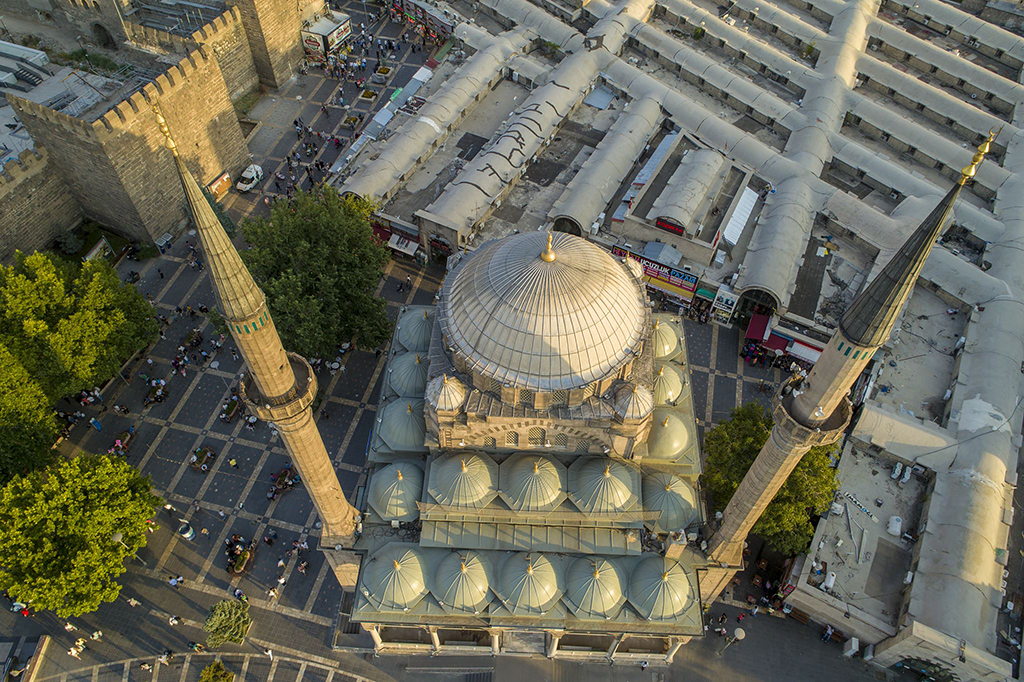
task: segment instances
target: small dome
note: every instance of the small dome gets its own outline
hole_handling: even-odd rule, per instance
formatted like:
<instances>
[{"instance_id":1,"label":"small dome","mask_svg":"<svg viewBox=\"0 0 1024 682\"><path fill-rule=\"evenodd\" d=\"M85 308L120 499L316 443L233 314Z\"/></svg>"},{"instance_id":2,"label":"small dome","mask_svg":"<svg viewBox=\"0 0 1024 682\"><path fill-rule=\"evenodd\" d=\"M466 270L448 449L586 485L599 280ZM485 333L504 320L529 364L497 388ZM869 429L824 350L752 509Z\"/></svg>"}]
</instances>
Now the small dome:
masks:
<instances>
[{"instance_id":1,"label":"small dome","mask_svg":"<svg viewBox=\"0 0 1024 682\"><path fill-rule=\"evenodd\" d=\"M475 552L469 551L465 553L452 552L439 563L433 579L431 591L434 596L446 610L476 614L483 610L490 600L490 593L487 560Z\"/></svg>"},{"instance_id":2,"label":"small dome","mask_svg":"<svg viewBox=\"0 0 1024 682\"><path fill-rule=\"evenodd\" d=\"M682 614L692 602L693 589L686 571L677 561L655 554L648 554L634 566L630 576L628 593L631 604L635 607L642 617L648 620L671 620Z\"/></svg>"},{"instance_id":3,"label":"small dome","mask_svg":"<svg viewBox=\"0 0 1024 682\"><path fill-rule=\"evenodd\" d=\"M660 359L664 358L669 359L678 353L679 347L679 339L681 332L675 324L656 318L654 324L651 340L653 346L655 359Z\"/></svg>"},{"instance_id":4,"label":"small dome","mask_svg":"<svg viewBox=\"0 0 1024 682\"><path fill-rule=\"evenodd\" d=\"M653 414L653 423L648 438L648 453L651 458L671 460L678 458L689 445L691 441L690 431L675 411L665 408L657 408Z\"/></svg>"},{"instance_id":5,"label":"small dome","mask_svg":"<svg viewBox=\"0 0 1024 682\"><path fill-rule=\"evenodd\" d=\"M439 504L451 506L468 507L483 507L493 499L497 477L497 466L486 456L474 453L449 452L434 461L431 467L429 492Z\"/></svg>"},{"instance_id":6,"label":"small dome","mask_svg":"<svg viewBox=\"0 0 1024 682\"><path fill-rule=\"evenodd\" d=\"M624 420L641 420L650 414L654 408L654 400L651 391L644 387L629 382L618 389L614 397L614 409L617 415Z\"/></svg>"},{"instance_id":7,"label":"small dome","mask_svg":"<svg viewBox=\"0 0 1024 682\"><path fill-rule=\"evenodd\" d=\"M576 559L568 571L566 581L566 599L576 613L595 618L611 618L618 612L625 600L625 582L623 573L616 564L604 558L583 556Z\"/></svg>"},{"instance_id":8,"label":"small dome","mask_svg":"<svg viewBox=\"0 0 1024 682\"><path fill-rule=\"evenodd\" d=\"M429 349L435 314L427 309L408 310L399 319L397 333L398 341L406 350L424 352Z\"/></svg>"},{"instance_id":9,"label":"small dome","mask_svg":"<svg viewBox=\"0 0 1024 682\"><path fill-rule=\"evenodd\" d=\"M423 399L399 398L386 405L378 419L378 434L387 446L395 451L422 451L426 449L424 445L426 430L423 412L424 404Z\"/></svg>"},{"instance_id":10,"label":"small dome","mask_svg":"<svg viewBox=\"0 0 1024 682\"><path fill-rule=\"evenodd\" d=\"M363 582L363 595L377 608L383 610L403 611L413 608L427 592L425 584L425 563L420 550L417 546L404 543L395 543L385 547L372 557L365 568Z\"/></svg>"},{"instance_id":11,"label":"small dome","mask_svg":"<svg viewBox=\"0 0 1024 682\"><path fill-rule=\"evenodd\" d=\"M685 381L679 369L673 364L665 362L656 365L656 370L653 387L653 397L655 404L660 407L675 403L680 397Z\"/></svg>"},{"instance_id":12,"label":"small dome","mask_svg":"<svg viewBox=\"0 0 1024 682\"><path fill-rule=\"evenodd\" d=\"M392 358L390 365L389 383L392 390L400 396L419 398L423 396L427 383L427 364L419 351L398 354Z\"/></svg>"},{"instance_id":13,"label":"small dome","mask_svg":"<svg viewBox=\"0 0 1024 682\"><path fill-rule=\"evenodd\" d=\"M518 511L542 511L552 509L564 500L565 471L561 464L541 455L524 455L503 470L502 490L510 507Z\"/></svg>"},{"instance_id":14,"label":"small dome","mask_svg":"<svg viewBox=\"0 0 1024 682\"><path fill-rule=\"evenodd\" d=\"M408 462L396 462L382 467L375 472L371 480L369 490L369 504L383 520L411 521L419 516L417 504L422 495L423 471L418 465Z\"/></svg>"},{"instance_id":15,"label":"small dome","mask_svg":"<svg viewBox=\"0 0 1024 682\"><path fill-rule=\"evenodd\" d=\"M454 412L460 410L467 394L465 385L457 378L453 376L443 375L433 379L427 384L426 399L435 410Z\"/></svg>"},{"instance_id":16,"label":"small dome","mask_svg":"<svg viewBox=\"0 0 1024 682\"><path fill-rule=\"evenodd\" d=\"M696 491L679 476L664 472L655 472L644 477L642 486L644 507L645 511L662 511L662 515L652 526L654 531L665 533L687 527L697 516L698 503Z\"/></svg>"},{"instance_id":17,"label":"small dome","mask_svg":"<svg viewBox=\"0 0 1024 682\"><path fill-rule=\"evenodd\" d=\"M584 512L606 513L623 511L633 506L638 498L638 491L634 489L634 471L619 461L605 457L587 458L575 471L572 489L576 505Z\"/></svg>"},{"instance_id":18,"label":"small dome","mask_svg":"<svg viewBox=\"0 0 1024 682\"><path fill-rule=\"evenodd\" d=\"M504 606L515 615L534 616L541 615L549 611L560 597L561 593L557 571L547 557L538 553L519 552L511 555L507 558L501 569L501 594Z\"/></svg>"}]
</instances>

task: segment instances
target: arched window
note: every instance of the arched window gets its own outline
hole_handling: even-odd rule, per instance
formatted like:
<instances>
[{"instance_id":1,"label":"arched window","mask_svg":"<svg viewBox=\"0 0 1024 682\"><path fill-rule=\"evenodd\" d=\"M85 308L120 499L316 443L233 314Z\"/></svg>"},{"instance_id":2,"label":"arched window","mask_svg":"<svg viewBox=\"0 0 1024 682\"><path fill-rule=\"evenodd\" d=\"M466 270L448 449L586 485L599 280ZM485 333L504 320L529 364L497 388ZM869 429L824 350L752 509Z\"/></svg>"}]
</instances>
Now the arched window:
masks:
<instances>
[{"instance_id":1,"label":"arched window","mask_svg":"<svg viewBox=\"0 0 1024 682\"><path fill-rule=\"evenodd\" d=\"M528 435L528 445L535 447L543 447L546 441L546 434L544 428L534 427L529 430Z\"/></svg>"},{"instance_id":2,"label":"arched window","mask_svg":"<svg viewBox=\"0 0 1024 682\"><path fill-rule=\"evenodd\" d=\"M567 434L561 433L554 433L551 438L552 446L554 447L563 448L567 447L568 442L568 438Z\"/></svg>"},{"instance_id":3,"label":"arched window","mask_svg":"<svg viewBox=\"0 0 1024 682\"><path fill-rule=\"evenodd\" d=\"M534 405L534 392L527 389L520 389L518 393L518 405L532 408Z\"/></svg>"},{"instance_id":4,"label":"arched window","mask_svg":"<svg viewBox=\"0 0 1024 682\"><path fill-rule=\"evenodd\" d=\"M505 442L506 446L513 447L518 446L519 440L519 434L516 432L507 432L505 436Z\"/></svg>"},{"instance_id":5,"label":"arched window","mask_svg":"<svg viewBox=\"0 0 1024 682\"><path fill-rule=\"evenodd\" d=\"M552 394L551 405L555 406L562 405L566 405L568 398L568 391L563 389L559 390L555 390Z\"/></svg>"},{"instance_id":6,"label":"arched window","mask_svg":"<svg viewBox=\"0 0 1024 682\"><path fill-rule=\"evenodd\" d=\"M496 437L485 437L483 440L483 446L486 447L492 448L496 447Z\"/></svg>"},{"instance_id":7,"label":"arched window","mask_svg":"<svg viewBox=\"0 0 1024 682\"><path fill-rule=\"evenodd\" d=\"M575 451L578 453L585 453L589 451L589 443L585 440L577 440Z\"/></svg>"}]
</instances>

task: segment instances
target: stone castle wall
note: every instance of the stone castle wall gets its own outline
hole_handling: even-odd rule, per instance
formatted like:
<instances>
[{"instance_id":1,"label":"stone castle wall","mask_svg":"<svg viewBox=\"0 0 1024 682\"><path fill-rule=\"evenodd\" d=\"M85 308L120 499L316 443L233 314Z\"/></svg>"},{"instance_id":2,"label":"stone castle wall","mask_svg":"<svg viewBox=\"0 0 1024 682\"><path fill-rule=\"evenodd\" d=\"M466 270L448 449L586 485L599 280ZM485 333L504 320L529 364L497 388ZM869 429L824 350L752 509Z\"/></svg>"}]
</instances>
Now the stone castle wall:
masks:
<instances>
[{"instance_id":1,"label":"stone castle wall","mask_svg":"<svg viewBox=\"0 0 1024 682\"><path fill-rule=\"evenodd\" d=\"M23 151L17 159L9 162L0 169L0 227L0 262L8 262L17 249L27 252L48 248L56 237L76 227L82 220L82 211L44 147Z\"/></svg>"},{"instance_id":2,"label":"stone castle wall","mask_svg":"<svg viewBox=\"0 0 1024 682\"><path fill-rule=\"evenodd\" d=\"M254 64L261 83L270 87L281 87L291 77L293 70L303 57L303 51L300 39L300 21L297 4L277 0L229 0L229 4L239 11L248 39Z\"/></svg>"}]
</instances>

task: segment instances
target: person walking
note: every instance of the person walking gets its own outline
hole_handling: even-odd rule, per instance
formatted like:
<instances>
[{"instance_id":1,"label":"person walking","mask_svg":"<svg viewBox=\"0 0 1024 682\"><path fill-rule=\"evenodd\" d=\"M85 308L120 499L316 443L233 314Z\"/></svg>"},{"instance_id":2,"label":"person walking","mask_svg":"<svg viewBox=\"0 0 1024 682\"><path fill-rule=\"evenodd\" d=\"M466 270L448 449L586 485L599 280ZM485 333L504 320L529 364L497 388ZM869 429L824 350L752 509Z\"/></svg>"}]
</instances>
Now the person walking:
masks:
<instances>
[{"instance_id":1,"label":"person walking","mask_svg":"<svg viewBox=\"0 0 1024 682\"><path fill-rule=\"evenodd\" d=\"M232 458L229 461L229 465L233 468L238 469L238 467L236 459Z\"/></svg>"},{"instance_id":2,"label":"person walking","mask_svg":"<svg viewBox=\"0 0 1024 682\"><path fill-rule=\"evenodd\" d=\"M269 657L272 662L273 658L273 653L271 649L270 648L266 648L265 650L264 648L264 654L265 654Z\"/></svg>"},{"instance_id":3,"label":"person walking","mask_svg":"<svg viewBox=\"0 0 1024 682\"><path fill-rule=\"evenodd\" d=\"M168 620L169 625L173 626L177 626L180 622L180 621L179 617L175 615L171 615Z\"/></svg>"},{"instance_id":4,"label":"person walking","mask_svg":"<svg viewBox=\"0 0 1024 682\"><path fill-rule=\"evenodd\" d=\"M163 280L165 277L165 276L161 269L159 267L157 270L159 277L159 279Z\"/></svg>"}]
</instances>

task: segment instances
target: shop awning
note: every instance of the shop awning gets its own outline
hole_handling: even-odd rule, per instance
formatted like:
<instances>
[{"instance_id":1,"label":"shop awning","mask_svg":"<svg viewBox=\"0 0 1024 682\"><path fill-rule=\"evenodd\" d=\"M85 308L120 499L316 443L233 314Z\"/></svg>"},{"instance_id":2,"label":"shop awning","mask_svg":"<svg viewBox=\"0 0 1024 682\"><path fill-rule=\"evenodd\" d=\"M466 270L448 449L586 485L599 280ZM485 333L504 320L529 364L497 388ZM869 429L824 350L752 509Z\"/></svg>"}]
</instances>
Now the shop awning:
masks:
<instances>
[{"instance_id":1,"label":"shop awning","mask_svg":"<svg viewBox=\"0 0 1024 682\"><path fill-rule=\"evenodd\" d=\"M751 319L746 332L745 338L749 339L753 339L757 341L763 341L768 337L769 331L768 327L770 319L767 315L759 314L754 314Z\"/></svg>"},{"instance_id":2,"label":"shop awning","mask_svg":"<svg viewBox=\"0 0 1024 682\"><path fill-rule=\"evenodd\" d=\"M711 301L715 300L716 295L715 293L703 288L698 288L696 291L696 295L701 298Z\"/></svg>"},{"instance_id":3,"label":"shop awning","mask_svg":"<svg viewBox=\"0 0 1024 682\"><path fill-rule=\"evenodd\" d=\"M798 342L794 341L792 345L788 350L788 353L793 356L811 363L815 363L819 358L822 352L802 344Z\"/></svg>"},{"instance_id":4,"label":"shop awning","mask_svg":"<svg viewBox=\"0 0 1024 682\"><path fill-rule=\"evenodd\" d=\"M417 242L406 239L397 234L393 233L392 234L387 245L392 249L411 256L415 254L419 247L419 243Z\"/></svg>"},{"instance_id":5,"label":"shop awning","mask_svg":"<svg viewBox=\"0 0 1024 682\"><path fill-rule=\"evenodd\" d=\"M645 274L643 279L648 286L652 288L668 294L685 302L690 302L693 297L693 292L681 288Z\"/></svg>"},{"instance_id":6,"label":"shop awning","mask_svg":"<svg viewBox=\"0 0 1024 682\"><path fill-rule=\"evenodd\" d=\"M774 350L780 350L784 351L789 344L789 340L776 334L772 333L764 342L762 345L766 348Z\"/></svg>"}]
</instances>

